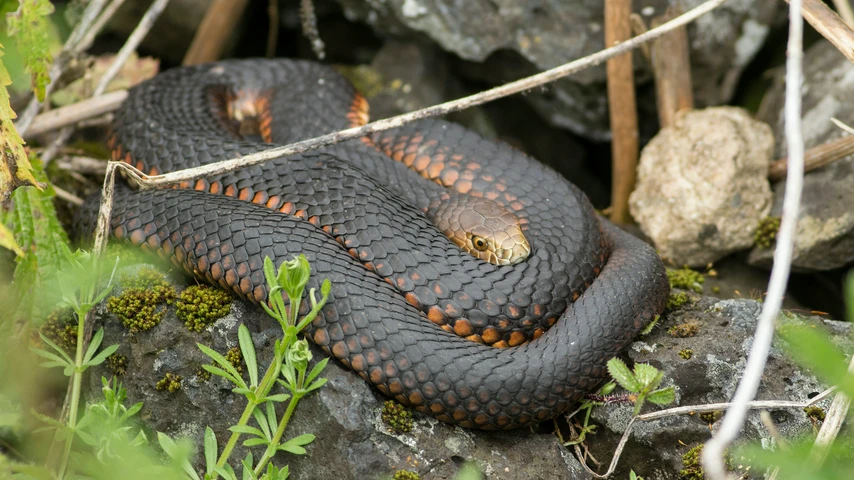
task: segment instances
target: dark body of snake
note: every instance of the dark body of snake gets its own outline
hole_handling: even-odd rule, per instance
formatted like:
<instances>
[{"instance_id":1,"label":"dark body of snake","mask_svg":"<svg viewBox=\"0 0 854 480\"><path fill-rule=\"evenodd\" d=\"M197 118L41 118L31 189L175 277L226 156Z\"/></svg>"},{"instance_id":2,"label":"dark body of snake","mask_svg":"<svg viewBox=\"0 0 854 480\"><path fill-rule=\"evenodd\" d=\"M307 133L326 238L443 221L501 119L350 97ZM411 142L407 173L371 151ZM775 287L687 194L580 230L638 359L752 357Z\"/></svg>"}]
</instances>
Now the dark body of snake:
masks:
<instances>
[{"instance_id":1,"label":"dark body of snake","mask_svg":"<svg viewBox=\"0 0 854 480\"><path fill-rule=\"evenodd\" d=\"M661 261L650 247L596 216L583 193L553 171L505 145L485 139L453 123L425 119L362 141L356 140L169 189L141 191L118 188L111 224L113 235L166 258L197 277L230 290L256 303L265 301L267 293L261 264L267 255L277 264L303 252L312 265L311 288L327 277L333 286L329 302L307 331L308 338L388 396L439 419L472 428L509 429L548 419L566 410L606 376L605 365L664 307L669 289ZM332 69L315 63L284 60L243 60L170 70L134 88L116 116L109 142L115 156L153 174L210 163L269 148L269 143L284 144L363 123L367 119L366 104L350 84ZM529 258L515 265L493 265L463 252L428 221L422 210L450 189L494 200L516 214L532 249ZM242 131L235 114L254 117L261 140ZM81 216L92 225L91 206Z\"/></svg>"}]
</instances>

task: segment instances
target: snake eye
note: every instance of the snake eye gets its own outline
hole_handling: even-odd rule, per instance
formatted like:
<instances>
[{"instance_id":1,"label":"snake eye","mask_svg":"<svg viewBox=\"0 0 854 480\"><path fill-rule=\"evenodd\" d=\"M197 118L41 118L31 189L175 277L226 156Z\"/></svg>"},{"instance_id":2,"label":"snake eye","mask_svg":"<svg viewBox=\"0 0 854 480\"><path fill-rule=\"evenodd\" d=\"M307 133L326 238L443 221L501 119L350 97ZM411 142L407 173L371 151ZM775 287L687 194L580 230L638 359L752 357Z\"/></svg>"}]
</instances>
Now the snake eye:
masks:
<instances>
[{"instance_id":1,"label":"snake eye","mask_svg":"<svg viewBox=\"0 0 854 480\"><path fill-rule=\"evenodd\" d=\"M484 251L488 248L488 244L486 240L482 237L476 235L472 237L472 243L476 250L480 251Z\"/></svg>"}]
</instances>

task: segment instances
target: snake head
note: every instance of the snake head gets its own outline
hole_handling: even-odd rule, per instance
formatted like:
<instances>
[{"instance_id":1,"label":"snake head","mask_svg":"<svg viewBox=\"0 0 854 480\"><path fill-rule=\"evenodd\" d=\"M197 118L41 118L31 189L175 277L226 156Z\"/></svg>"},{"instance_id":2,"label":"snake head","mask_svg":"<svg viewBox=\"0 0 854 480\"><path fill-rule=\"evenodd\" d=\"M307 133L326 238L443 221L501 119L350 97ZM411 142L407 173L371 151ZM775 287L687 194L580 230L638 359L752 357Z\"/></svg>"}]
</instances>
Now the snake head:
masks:
<instances>
[{"instance_id":1,"label":"snake head","mask_svg":"<svg viewBox=\"0 0 854 480\"><path fill-rule=\"evenodd\" d=\"M485 198L453 193L442 195L431 203L426 212L428 217L449 239L463 250L475 257L496 265L512 265L525 260L531 252L531 247L522 230L519 220L513 212L499 203Z\"/></svg>"}]
</instances>

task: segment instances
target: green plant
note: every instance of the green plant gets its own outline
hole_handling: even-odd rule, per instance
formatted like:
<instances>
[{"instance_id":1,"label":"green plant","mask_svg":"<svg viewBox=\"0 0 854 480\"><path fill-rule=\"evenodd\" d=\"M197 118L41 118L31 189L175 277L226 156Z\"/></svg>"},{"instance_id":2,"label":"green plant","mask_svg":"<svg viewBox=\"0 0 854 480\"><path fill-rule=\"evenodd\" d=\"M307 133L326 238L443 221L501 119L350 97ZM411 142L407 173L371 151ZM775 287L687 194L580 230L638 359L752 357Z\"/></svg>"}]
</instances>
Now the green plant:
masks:
<instances>
[{"instance_id":1,"label":"green plant","mask_svg":"<svg viewBox=\"0 0 854 480\"><path fill-rule=\"evenodd\" d=\"M242 356L249 379L248 384L229 358L202 344L196 344L215 364L202 366L205 371L226 379L235 385L233 392L245 396L247 404L237 424L230 428L231 435L223 450L219 453L215 432L207 427L204 438L205 479L214 479L221 476L229 480L238 479L234 468L229 463L230 455L241 435L250 436L242 444L248 447L265 446L262 454L256 462L251 451L241 462L244 478L278 480L286 479L290 473L288 467L279 468L269 462L278 451L301 455L306 453L305 446L315 439L314 434L305 434L283 441L285 430L300 399L327 383L325 378L318 378L329 359L323 359L308 370L312 357L307 341L298 339L298 335L316 317L327 300L331 291L331 284L327 279L322 282L320 290L321 298L317 300L315 288L310 289L308 295L312 309L303 317L299 318L299 310L311 272L307 259L301 255L292 260L283 262L277 271L269 258L265 258L264 271L269 290L268 304L261 304L268 314L277 320L282 328L282 339L275 341L272 360L264 375L260 376L253 342L247 326L241 324L238 329L239 351ZM161 432L157 437L162 448L171 456L174 441ZM269 394L275 384L285 387L290 393ZM192 479L200 478L186 461L183 468ZM287 406L281 419L276 412L276 404L286 402ZM254 419L256 426L249 425L250 419Z\"/></svg>"},{"instance_id":2,"label":"green plant","mask_svg":"<svg viewBox=\"0 0 854 480\"><path fill-rule=\"evenodd\" d=\"M668 269L666 272L669 282L672 288L678 288L688 290L692 290L698 293L702 293L703 284L705 281L705 276L698 272L687 267L680 269Z\"/></svg>"},{"instance_id":3,"label":"green plant","mask_svg":"<svg viewBox=\"0 0 854 480\"><path fill-rule=\"evenodd\" d=\"M775 240L780 227L781 217L777 216L770 216L762 219L759 224L754 234L754 242L758 248L769 249Z\"/></svg>"},{"instance_id":4,"label":"green plant","mask_svg":"<svg viewBox=\"0 0 854 480\"><path fill-rule=\"evenodd\" d=\"M635 404L633 415L638 415L643 405L647 401L659 405L665 405L675 401L675 388L672 386L660 389L657 388L663 379L663 373L649 364L636 363L632 372L623 361L617 358L613 358L607 364L609 374L625 389L632 393L631 398Z\"/></svg>"},{"instance_id":5,"label":"green plant","mask_svg":"<svg viewBox=\"0 0 854 480\"><path fill-rule=\"evenodd\" d=\"M567 441L563 441L564 446L576 445L584 442L588 434L594 434L598 425L590 425L589 423L593 408L596 406L604 405L606 397L611 394L616 387L616 383L612 381L607 383L593 396L584 400L577 412L584 411L585 413L584 419L579 431L576 439Z\"/></svg>"},{"instance_id":6,"label":"green plant","mask_svg":"<svg viewBox=\"0 0 854 480\"><path fill-rule=\"evenodd\" d=\"M118 345L109 346L97 353L103 338L103 329L99 329L94 335L85 352L83 352L86 317L89 311L106 297L112 289L112 279L115 272L115 265L105 286L99 288L101 277L101 263L97 257L88 252L80 251L72 253L65 244L60 244L63 258L63 267L57 274L57 282L62 295L61 306L72 308L77 319L77 337L75 345L75 355L73 359L59 346L40 332L40 338L51 350L32 347L33 352L47 360L40 365L44 367L62 367L65 376L71 377L70 405L66 424L45 416L38 417L57 429L55 441L64 442L64 448L57 476L62 479L67 471L73 440L77 431L78 412L81 389L82 374L88 368L102 363L117 350Z\"/></svg>"},{"instance_id":7,"label":"green plant","mask_svg":"<svg viewBox=\"0 0 854 480\"><path fill-rule=\"evenodd\" d=\"M232 301L232 297L230 293L224 290L206 285L193 285L181 292L176 303L176 314L185 324L190 331L200 332L208 325L229 313Z\"/></svg>"},{"instance_id":8,"label":"green plant","mask_svg":"<svg viewBox=\"0 0 854 480\"><path fill-rule=\"evenodd\" d=\"M381 418L383 422L388 428L391 431L398 434L410 432L413 428L412 413L403 406L392 400L384 402L381 414Z\"/></svg>"},{"instance_id":9,"label":"green plant","mask_svg":"<svg viewBox=\"0 0 854 480\"><path fill-rule=\"evenodd\" d=\"M119 280L124 289L120 295L111 297L107 301L107 307L110 312L115 314L132 333L145 331L159 324L165 314L165 304L171 303L176 296L175 288L166 280L163 274L151 268L143 268L134 276L124 276Z\"/></svg>"}]
</instances>

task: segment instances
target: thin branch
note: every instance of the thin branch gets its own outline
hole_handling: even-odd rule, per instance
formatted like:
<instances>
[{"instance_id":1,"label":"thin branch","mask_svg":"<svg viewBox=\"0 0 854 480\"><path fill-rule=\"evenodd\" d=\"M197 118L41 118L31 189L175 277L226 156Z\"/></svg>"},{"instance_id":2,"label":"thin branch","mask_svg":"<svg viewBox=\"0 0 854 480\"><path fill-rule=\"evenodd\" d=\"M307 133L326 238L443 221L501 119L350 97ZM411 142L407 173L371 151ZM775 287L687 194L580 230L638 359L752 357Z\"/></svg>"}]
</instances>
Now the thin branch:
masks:
<instances>
[{"instance_id":1,"label":"thin branch","mask_svg":"<svg viewBox=\"0 0 854 480\"><path fill-rule=\"evenodd\" d=\"M370 123L361 127L348 129L252 154L216 163L156 176L147 176L135 169L127 170L130 181L143 188L152 188L177 184L184 181L226 173L249 166L260 164L279 157L292 155L401 126L414 120L442 115L474 106L540 86L593 66L599 65L606 60L625 53L649 41L686 24L724 4L728 0L710 0L677 18L630 40L550 70L473 95L405 114Z\"/></svg>"},{"instance_id":2,"label":"thin branch","mask_svg":"<svg viewBox=\"0 0 854 480\"><path fill-rule=\"evenodd\" d=\"M269 19L268 35L266 53L266 57L271 58L275 56L278 42L279 22L280 21L278 0L268 0L268 21Z\"/></svg>"},{"instance_id":3,"label":"thin branch","mask_svg":"<svg viewBox=\"0 0 854 480\"><path fill-rule=\"evenodd\" d=\"M690 110L694 108L694 102L691 77L689 44L687 29L683 27L672 32L651 43L651 61L655 82L657 108L660 126L665 127L673 123L678 112L684 110ZM670 6L662 16L653 19L652 26L654 27L674 17L681 13L679 7Z\"/></svg>"},{"instance_id":4,"label":"thin branch","mask_svg":"<svg viewBox=\"0 0 854 480\"><path fill-rule=\"evenodd\" d=\"M231 37L248 3L248 0L213 0L210 4L183 59L182 65L194 65L216 60L220 58L227 42Z\"/></svg>"},{"instance_id":5,"label":"thin branch","mask_svg":"<svg viewBox=\"0 0 854 480\"><path fill-rule=\"evenodd\" d=\"M830 164L838 160L854 154L854 135L849 135L811 148L805 152L804 159L804 171L807 172ZM769 167L769 179L772 181L779 181L786 177L788 168L788 158L782 158L772 162Z\"/></svg>"},{"instance_id":6,"label":"thin branch","mask_svg":"<svg viewBox=\"0 0 854 480\"><path fill-rule=\"evenodd\" d=\"M119 90L90 98L62 107L50 110L35 117L26 133L25 139L31 138L53 130L76 124L81 121L116 110L127 97L127 90Z\"/></svg>"},{"instance_id":7,"label":"thin branch","mask_svg":"<svg viewBox=\"0 0 854 480\"><path fill-rule=\"evenodd\" d=\"M77 196L53 184L53 188L55 192L57 197L68 202L77 206L81 206L84 202L84 200Z\"/></svg>"},{"instance_id":8,"label":"thin branch","mask_svg":"<svg viewBox=\"0 0 854 480\"><path fill-rule=\"evenodd\" d=\"M810 460L816 468L819 468L826 458L829 453L829 448L837 436L846 418L851 401L844 393L840 392L835 395L821 428L820 429L810 454ZM848 368L849 374L854 372L854 357L853 355Z\"/></svg>"},{"instance_id":9,"label":"thin branch","mask_svg":"<svg viewBox=\"0 0 854 480\"><path fill-rule=\"evenodd\" d=\"M317 19L314 7L313 0L300 0L300 11L301 23L303 34L310 42L312 49L319 60L325 59L325 45L320 37L317 25Z\"/></svg>"},{"instance_id":10,"label":"thin branch","mask_svg":"<svg viewBox=\"0 0 854 480\"><path fill-rule=\"evenodd\" d=\"M833 0L834 5L841 18L843 19L848 26L854 28L854 12L848 0Z\"/></svg>"},{"instance_id":11,"label":"thin branch","mask_svg":"<svg viewBox=\"0 0 854 480\"><path fill-rule=\"evenodd\" d=\"M47 99L52 91L70 59L80 53L78 46L82 35L88 30L103 8L106 0L92 0L87 6L83 13L80 21L70 35L59 54L55 58L51 66L49 73L50 80L45 89L45 98ZM21 114L15 125L16 129L21 137L25 136L33 120L40 110L42 103L34 96Z\"/></svg>"},{"instance_id":12,"label":"thin branch","mask_svg":"<svg viewBox=\"0 0 854 480\"><path fill-rule=\"evenodd\" d=\"M608 60L606 65L608 100L612 141L612 163L613 167L610 220L616 223L628 223L631 218L629 212L629 197L635 186L638 155L639 149L638 126L632 56L631 52ZM631 0L605 0L605 46L616 45L631 38Z\"/></svg>"},{"instance_id":13,"label":"thin branch","mask_svg":"<svg viewBox=\"0 0 854 480\"><path fill-rule=\"evenodd\" d=\"M93 93L93 97L101 96L106 90L109 84L116 76L127 61L131 54L135 52L169 2L169 0L155 0L149 7L108 68L99 81ZM62 128L57 137L45 151L42 156L43 163L47 164L52 160L61 146L65 144L74 130L72 126Z\"/></svg>"},{"instance_id":14,"label":"thin branch","mask_svg":"<svg viewBox=\"0 0 854 480\"><path fill-rule=\"evenodd\" d=\"M723 458L724 450L735 439L742 427L750 401L755 397L769 353L776 320L780 309L790 271L794 238L803 184L804 158L801 111L802 59L803 22L801 16L801 0L791 0L786 70L785 101L785 129L789 161L781 224L778 234L771 276L751 349L742 378L734 396L734 405L728 408L718 431L703 449L702 462L707 476L714 480L722 480L727 478Z\"/></svg>"},{"instance_id":15,"label":"thin branch","mask_svg":"<svg viewBox=\"0 0 854 480\"><path fill-rule=\"evenodd\" d=\"M854 62L854 31L832 10L820 0L801 0L797 3L802 3L802 8L801 12L803 16L816 30L836 47L850 61Z\"/></svg>"},{"instance_id":16,"label":"thin branch","mask_svg":"<svg viewBox=\"0 0 854 480\"><path fill-rule=\"evenodd\" d=\"M81 39L78 48L79 51L84 51L89 49L97 36L126 0L113 0L104 10L91 27L86 31L84 36Z\"/></svg>"},{"instance_id":17,"label":"thin branch","mask_svg":"<svg viewBox=\"0 0 854 480\"><path fill-rule=\"evenodd\" d=\"M710 404L678 407L657 411L633 417L624 431L608 469L605 474L598 474L590 470L586 465L582 464L589 473L597 478L604 479L609 477L615 471L624 448L633 429L635 422L642 422L682 415L693 415L697 413L721 411L732 407L735 403L716 403ZM800 402L781 400L759 401L752 401L747 403L748 409L769 409L792 408L802 409L816 404L823 400L836 390L835 386L831 387L805 402Z\"/></svg>"}]
</instances>

